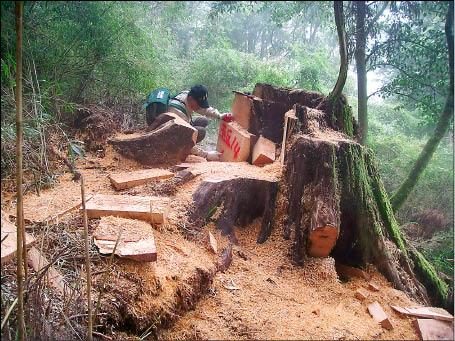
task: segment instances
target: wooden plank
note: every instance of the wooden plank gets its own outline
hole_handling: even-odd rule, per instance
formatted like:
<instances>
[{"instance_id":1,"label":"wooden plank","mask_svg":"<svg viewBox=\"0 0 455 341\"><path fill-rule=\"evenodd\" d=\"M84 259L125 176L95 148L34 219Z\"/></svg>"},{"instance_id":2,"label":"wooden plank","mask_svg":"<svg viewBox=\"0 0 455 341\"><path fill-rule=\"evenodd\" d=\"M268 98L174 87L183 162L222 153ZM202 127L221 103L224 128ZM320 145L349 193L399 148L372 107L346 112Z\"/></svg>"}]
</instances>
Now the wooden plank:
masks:
<instances>
[{"instance_id":1,"label":"wooden plank","mask_svg":"<svg viewBox=\"0 0 455 341\"><path fill-rule=\"evenodd\" d=\"M252 112L252 108L251 110L252 103L251 99L246 96L239 93L235 93L235 96L232 104L231 111L236 122L245 129L248 130L250 127L250 123Z\"/></svg>"},{"instance_id":2,"label":"wooden plank","mask_svg":"<svg viewBox=\"0 0 455 341\"><path fill-rule=\"evenodd\" d=\"M118 195L107 195L97 194L89 201L88 201L86 206L88 218L97 218L105 216L113 216L126 218L137 219L160 224L165 222L169 209L170 199L165 197Z\"/></svg>"},{"instance_id":3,"label":"wooden plank","mask_svg":"<svg viewBox=\"0 0 455 341\"><path fill-rule=\"evenodd\" d=\"M450 321L448 322L454 321L454 317L446 311L440 308L424 307L414 308L402 307L391 305L392 309L402 314L418 317L426 318L430 318L445 321ZM437 309L439 311L434 311Z\"/></svg>"},{"instance_id":4,"label":"wooden plank","mask_svg":"<svg viewBox=\"0 0 455 341\"><path fill-rule=\"evenodd\" d=\"M251 147L251 134L235 122L226 122L222 121L221 120L217 145L217 151L221 153L220 161L224 161L231 162L231 161L238 162L246 161L250 155Z\"/></svg>"},{"instance_id":5,"label":"wooden plank","mask_svg":"<svg viewBox=\"0 0 455 341\"><path fill-rule=\"evenodd\" d=\"M393 326L390 321L387 315L384 311L380 304L376 301L368 305L368 310L370 314L376 322L377 322L384 328L389 330L393 329Z\"/></svg>"},{"instance_id":6,"label":"wooden plank","mask_svg":"<svg viewBox=\"0 0 455 341\"><path fill-rule=\"evenodd\" d=\"M68 294L71 294L71 289L67 285L64 280L63 276L51 265L46 271L46 279L51 287L55 288L62 296L65 292L65 289ZM29 250L27 260L29 265L37 272L41 271L41 270L49 265L49 262L42 254L37 248L33 247Z\"/></svg>"},{"instance_id":7,"label":"wooden plank","mask_svg":"<svg viewBox=\"0 0 455 341\"><path fill-rule=\"evenodd\" d=\"M286 115L285 114L284 130L282 142L281 149L280 158L280 162L283 166L284 163L285 149L287 134L287 129L289 117Z\"/></svg>"},{"instance_id":8,"label":"wooden plank","mask_svg":"<svg viewBox=\"0 0 455 341\"><path fill-rule=\"evenodd\" d=\"M153 262L157 260L157 253L153 233L153 229L149 223L130 219L111 217L103 217L94 233L94 243L99 248L99 252L103 254L112 254L118 237L121 230L119 242L114 253L120 257L142 262Z\"/></svg>"},{"instance_id":9,"label":"wooden plank","mask_svg":"<svg viewBox=\"0 0 455 341\"><path fill-rule=\"evenodd\" d=\"M452 323L431 319L418 319L415 321L415 325L420 335L421 340L454 340L454 332Z\"/></svg>"},{"instance_id":10,"label":"wooden plank","mask_svg":"<svg viewBox=\"0 0 455 341\"><path fill-rule=\"evenodd\" d=\"M252 164L257 166L261 166L267 164L275 162L275 157L276 147L275 143L267 139L262 136L260 136L253 149L252 160Z\"/></svg>"},{"instance_id":11,"label":"wooden plank","mask_svg":"<svg viewBox=\"0 0 455 341\"><path fill-rule=\"evenodd\" d=\"M7 219L7 214L1 211L1 249L1 265L5 264L10 261L16 256L17 248L17 231L16 226ZM35 238L25 232L26 247L31 247L35 242Z\"/></svg>"},{"instance_id":12,"label":"wooden plank","mask_svg":"<svg viewBox=\"0 0 455 341\"><path fill-rule=\"evenodd\" d=\"M134 171L111 174L109 178L113 186L117 190L121 190L141 185L157 180L170 178L174 176L174 173L164 169L156 168L151 169L146 169Z\"/></svg>"}]
</instances>

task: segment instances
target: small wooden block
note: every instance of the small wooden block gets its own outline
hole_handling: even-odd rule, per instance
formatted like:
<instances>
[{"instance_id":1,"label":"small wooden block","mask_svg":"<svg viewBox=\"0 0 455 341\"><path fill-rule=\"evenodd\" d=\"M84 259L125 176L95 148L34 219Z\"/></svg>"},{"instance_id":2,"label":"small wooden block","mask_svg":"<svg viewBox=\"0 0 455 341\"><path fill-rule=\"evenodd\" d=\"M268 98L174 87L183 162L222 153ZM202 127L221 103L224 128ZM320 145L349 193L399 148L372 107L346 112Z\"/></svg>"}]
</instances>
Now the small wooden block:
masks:
<instances>
[{"instance_id":1,"label":"small wooden block","mask_svg":"<svg viewBox=\"0 0 455 341\"><path fill-rule=\"evenodd\" d=\"M393 329L393 325L391 323L387 315L384 311L380 304L376 301L368 305L368 310L370 314L376 322L377 322L384 328L388 330L389 330Z\"/></svg>"},{"instance_id":2,"label":"small wooden block","mask_svg":"<svg viewBox=\"0 0 455 341\"><path fill-rule=\"evenodd\" d=\"M421 340L454 340L454 332L452 324L448 322L431 319L418 319L415 321L415 325L419 332Z\"/></svg>"},{"instance_id":3,"label":"small wooden block","mask_svg":"<svg viewBox=\"0 0 455 341\"><path fill-rule=\"evenodd\" d=\"M359 299L360 301L364 301L368 296L369 295L368 292L363 289L360 288L356 290L355 294L355 298Z\"/></svg>"},{"instance_id":4,"label":"small wooden block","mask_svg":"<svg viewBox=\"0 0 455 341\"><path fill-rule=\"evenodd\" d=\"M154 223L160 224L165 222L169 209L170 199L165 197L151 197L123 195L107 195L97 194L86 204L87 216L90 218L97 218L105 216L112 216L142 220Z\"/></svg>"},{"instance_id":5,"label":"small wooden block","mask_svg":"<svg viewBox=\"0 0 455 341\"><path fill-rule=\"evenodd\" d=\"M257 166L261 166L267 164L275 162L276 147L275 143L266 138L260 136L253 149L252 160L252 164Z\"/></svg>"},{"instance_id":6,"label":"small wooden block","mask_svg":"<svg viewBox=\"0 0 455 341\"><path fill-rule=\"evenodd\" d=\"M217 254L218 250L217 245L217 241L211 232L208 232L208 238L210 249L213 253Z\"/></svg>"},{"instance_id":7,"label":"small wooden block","mask_svg":"<svg viewBox=\"0 0 455 341\"><path fill-rule=\"evenodd\" d=\"M143 262L153 262L157 260L157 254L153 232L153 228L149 223L141 221L115 217L102 217L99 224L93 234L95 244L98 248L101 254L112 254L119 235L120 237L115 253L117 256Z\"/></svg>"},{"instance_id":8,"label":"small wooden block","mask_svg":"<svg viewBox=\"0 0 455 341\"><path fill-rule=\"evenodd\" d=\"M129 172L124 172L115 174L111 174L109 177L112 184L116 190L121 190L133 187L151 182L155 180L166 179L175 175L171 172L163 169L156 168L154 169L147 169Z\"/></svg>"},{"instance_id":9,"label":"small wooden block","mask_svg":"<svg viewBox=\"0 0 455 341\"><path fill-rule=\"evenodd\" d=\"M17 231L16 226L7 219L7 214L2 211L1 214L1 240L3 240L1 243L1 265L5 264L11 260L16 256L17 248ZM30 247L35 243L35 239L29 234L25 233L26 247Z\"/></svg>"},{"instance_id":10,"label":"small wooden block","mask_svg":"<svg viewBox=\"0 0 455 341\"><path fill-rule=\"evenodd\" d=\"M251 147L251 134L235 122L228 122L222 121L221 120L217 145L217 151L221 153L220 161L231 162L239 162L246 161L250 155Z\"/></svg>"},{"instance_id":11,"label":"small wooden block","mask_svg":"<svg viewBox=\"0 0 455 341\"><path fill-rule=\"evenodd\" d=\"M232 104L231 111L233 115L235 121L245 129L248 130L250 127L250 121L252 113L251 107L252 103L251 99L246 96L239 93L235 93L234 100Z\"/></svg>"},{"instance_id":12,"label":"small wooden block","mask_svg":"<svg viewBox=\"0 0 455 341\"><path fill-rule=\"evenodd\" d=\"M374 282L369 282L368 285L368 289L372 291L375 291L376 292L380 290L379 285Z\"/></svg>"}]
</instances>

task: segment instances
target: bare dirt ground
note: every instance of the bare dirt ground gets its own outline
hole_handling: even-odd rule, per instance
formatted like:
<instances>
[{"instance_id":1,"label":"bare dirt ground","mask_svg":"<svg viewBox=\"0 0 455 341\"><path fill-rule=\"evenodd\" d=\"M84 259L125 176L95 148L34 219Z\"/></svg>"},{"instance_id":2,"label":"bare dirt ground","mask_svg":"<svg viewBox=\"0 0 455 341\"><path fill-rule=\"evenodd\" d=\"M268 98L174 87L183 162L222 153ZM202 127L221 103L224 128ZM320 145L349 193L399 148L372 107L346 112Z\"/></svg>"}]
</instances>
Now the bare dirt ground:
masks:
<instances>
[{"instance_id":1,"label":"bare dirt ground","mask_svg":"<svg viewBox=\"0 0 455 341\"><path fill-rule=\"evenodd\" d=\"M262 245L256 243L260 220L244 228L237 229L238 245L234 246L232 265L225 273L215 271L218 257L209 251L202 236L192 236L186 229L186 207L199 183L207 177L258 176L272 179L280 176L279 163L260 168L245 164L207 162L193 166L200 175L178 188L172 198L171 211L168 223L157 228L154 232L158 255L157 263L141 263L123 260L116 260L103 290L102 311L113 316L102 318L101 324L111 324L109 330L101 328L105 334L117 339L119 331L130 335L178 339L196 338L201 339L419 339L410 318L400 316L390 308L390 304L405 306L417 306L403 292L396 290L373 268L367 269L381 288L378 292L370 292L366 301L360 302L354 297L355 289L369 286L364 279L353 279L345 284L339 281L332 258L309 259L303 267L294 266L290 259L290 241L282 239L282 210L277 210L276 225L270 239ZM154 183L119 192L114 191L108 179L108 173L143 168L134 162L124 159L108 148L105 158L89 156L76 164L86 180L87 196L93 193L146 195L153 193ZM65 173L57 186L38 195L33 193L27 194L24 205L27 220L38 221L62 211L80 200L80 184L72 181L70 174ZM386 311L394 327L392 331L386 331L373 320L367 310L367 304L377 300ZM108 262L104 259L94 264L94 298L102 287L103 270ZM211 222L205 229L215 234L220 251L229 241L217 231ZM76 212L64 216L70 233L82 227L74 224L80 213ZM15 205L11 195L2 196L2 209L14 215ZM65 264L61 262L55 266L68 278ZM96 227L98 219L90 220L90 234ZM40 229L27 230L36 236L40 235ZM48 255L53 252L50 246L46 251ZM80 265L84 259L78 255ZM97 252L92 242L92 251ZM59 244L57 239L52 245Z\"/></svg>"}]
</instances>

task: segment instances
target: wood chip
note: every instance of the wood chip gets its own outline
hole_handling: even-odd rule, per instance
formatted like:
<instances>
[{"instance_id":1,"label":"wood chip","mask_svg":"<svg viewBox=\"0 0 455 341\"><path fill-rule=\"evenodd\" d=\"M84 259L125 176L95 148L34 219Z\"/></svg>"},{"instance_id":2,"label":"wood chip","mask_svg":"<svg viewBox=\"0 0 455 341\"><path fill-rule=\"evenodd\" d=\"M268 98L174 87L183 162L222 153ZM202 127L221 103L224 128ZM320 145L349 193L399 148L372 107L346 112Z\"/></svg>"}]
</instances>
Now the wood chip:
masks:
<instances>
[{"instance_id":1,"label":"wood chip","mask_svg":"<svg viewBox=\"0 0 455 341\"><path fill-rule=\"evenodd\" d=\"M364 271L358 268L353 267L349 266L336 262L335 266L338 274L341 278L346 280L354 277L366 279L364 280L370 280L371 277Z\"/></svg>"},{"instance_id":2,"label":"wood chip","mask_svg":"<svg viewBox=\"0 0 455 341\"><path fill-rule=\"evenodd\" d=\"M368 305L368 310L370 314L376 322L377 322L384 328L388 330L389 330L393 329L393 325L391 323L387 315L384 311L380 304L376 301Z\"/></svg>"},{"instance_id":3,"label":"wood chip","mask_svg":"<svg viewBox=\"0 0 455 341\"><path fill-rule=\"evenodd\" d=\"M216 239L211 232L208 232L208 240L210 249L213 253L217 254L218 250L217 241Z\"/></svg>"},{"instance_id":4,"label":"wood chip","mask_svg":"<svg viewBox=\"0 0 455 341\"><path fill-rule=\"evenodd\" d=\"M380 290L380 288L378 284L374 282L369 282L368 285L368 289L372 291L375 291L376 292Z\"/></svg>"},{"instance_id":5,"label":"wood chip","mask_svg":"<svg viewBox=\"0 0 455 341\"><path fill-rule=\"evenodd\" d=\"M364 301L368 296L369 295L367 291L361 288L360 288L358 289L357 289L354 296L361 301Z\"/></svg>"}]
</instances>

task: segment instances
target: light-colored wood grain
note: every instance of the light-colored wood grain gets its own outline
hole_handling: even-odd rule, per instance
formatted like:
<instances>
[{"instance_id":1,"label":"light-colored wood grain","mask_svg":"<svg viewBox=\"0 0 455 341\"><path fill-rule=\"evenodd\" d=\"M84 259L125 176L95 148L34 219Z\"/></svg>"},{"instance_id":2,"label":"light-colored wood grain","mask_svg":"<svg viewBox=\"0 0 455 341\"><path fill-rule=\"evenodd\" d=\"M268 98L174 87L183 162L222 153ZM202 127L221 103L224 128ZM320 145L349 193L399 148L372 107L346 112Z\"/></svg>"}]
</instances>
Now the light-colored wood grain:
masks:
<instances>
[{"instance_id":1,"label":"light-colored wood grain","mask_svg":"<svg viewBox=\"0 0 455 341\"><path fill-rule=\"evenodd\" d=\"M273 163L275 160L276 147L275 143L264 137L260 136L253 149L252 158L252 164L257 166L261 166L266 164Z\"/></svg>"},{"instance_id":2,"label":"light-colored wood grain","mask_svg":"<svg viewBox=\"0 0 455 341\"><path fill-rule=\"evenodd\" d=\"M134 171L111 174L109 178L113 186L117 190L121 190L141 185L157 180L170 178L174 176L174 173L164 169L156 168L151 169L146 169Z\"/></svg>"},{"instance_id":3,"label":"light-colored wood grain","mask_svg":"<svg viewBox=\"0 0 455 341\"><path fill-rule=\"evenodd\" d=\"M454 332L452 323L431 319L417 319L415 324L420 334L421 340L454 340Z\"/></svg>"},{"instance_id":4,"label":"light-colored wood grain","mask_svg":"<svg viewBox=\"0 0 455 341\"><path fill-rule=\"evenodd\" d=\"M248 130L250 127L250 121L252 113L251 107L252 105L252 100L245 96L241 94L236 93L232 104L231 111L233 115L235 121L245 129Z\"/></svg>"},{"instance_id":5,"label":"light-colored wood grain","mask_svg":"<svg viewBox=\"0 0 455 341\"><path fill-rule=\"evenodd\" d=\"M142 196L118 195L105 195L97 194L86 204L88 218L97 218L105 216L113 216L133 219L137 219L159 224L164 223L168 214L170 199L165 197L156 197L150 196L146 197Z\"/></svg>"},{"instance_id":6,"label":"light-colored wood grain","mask_svg":"<svg viewBox=\"0 0 455 341\"><path fill-rule=\"evenodd\" d=\"M221 153L220 161L231 162L239 162L246 161L250 155L251 149L251 134L235 122L226 122L222 121L221 120L217 145L217 151Z\"/></svg>"},{"instance_id":7,"label":"light-colored wood grain","mask_svg":"<svg viewBox=\"0 0 455 341\"><path fill-rule=\"evenodd\" d=\"M376 322L377 322L384 328L389 330L393 329L393 326L390 321L387 315L381 306L381 305L376 301L368 305L368 310L370 314Z\"/></svg>"},{"instance_id":8,"label":"light-colored wood grain","mask_svg":"<svg viewBox=\"0 0 455 341\"><path fill-rule=\"evenodd\" d=\"M7 214L2 211L1 214L1 241L1 263L2 265L12 260L16 256L17 248L17 231L16 226L7 219ZM30 247L35 243L35 239L29 234L25 233L26 247Z\"/></svg>"}]
</instances>

